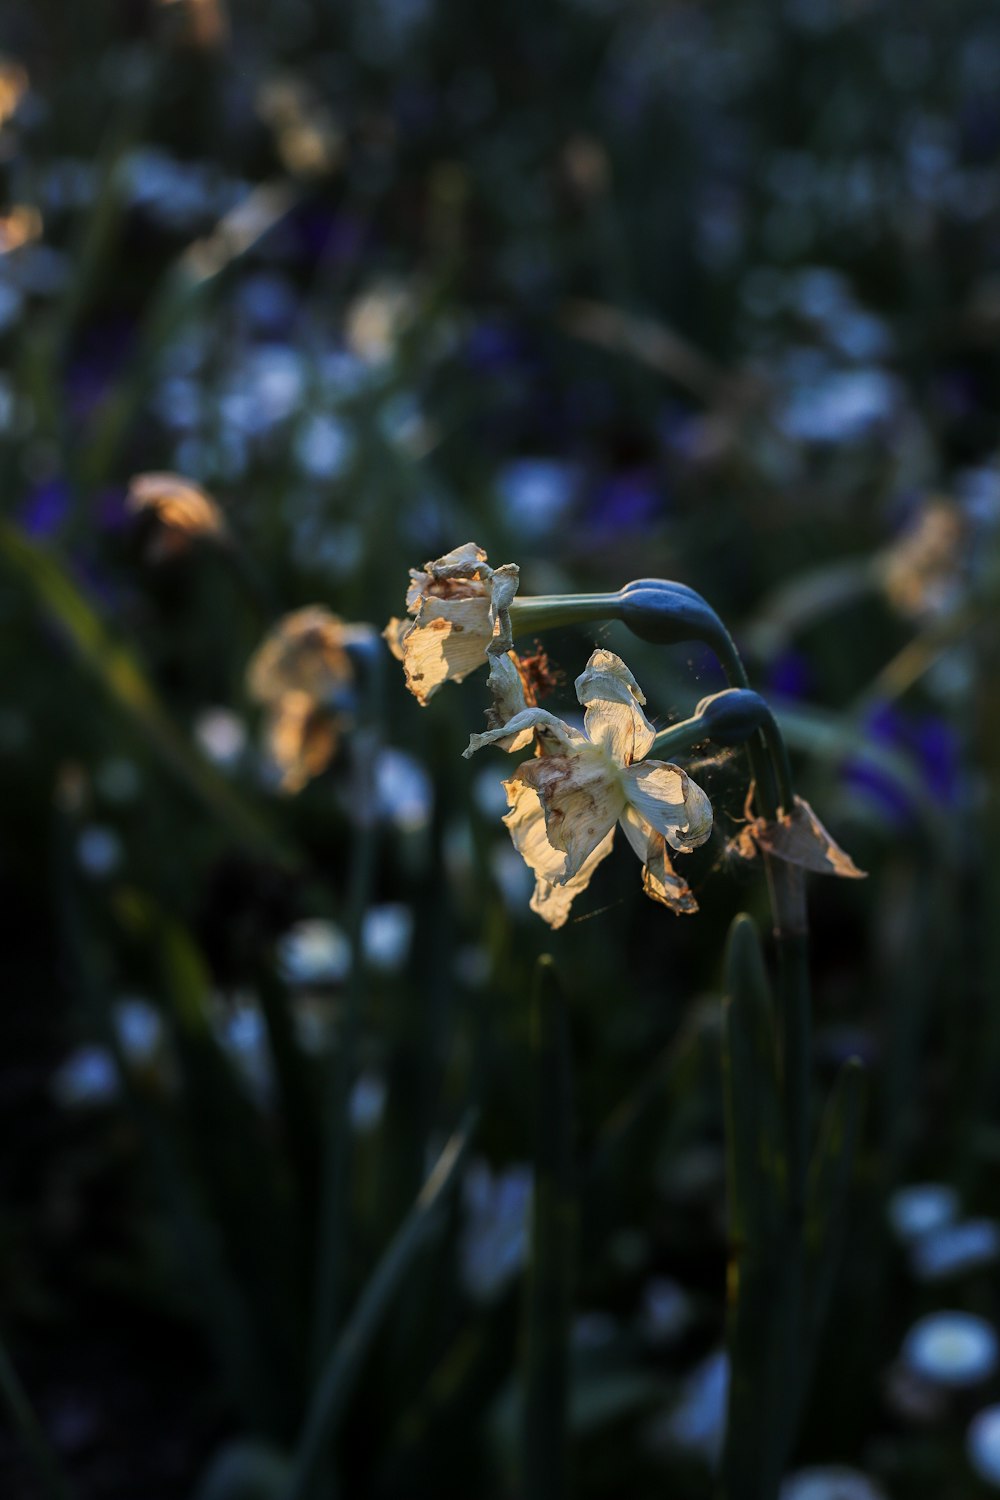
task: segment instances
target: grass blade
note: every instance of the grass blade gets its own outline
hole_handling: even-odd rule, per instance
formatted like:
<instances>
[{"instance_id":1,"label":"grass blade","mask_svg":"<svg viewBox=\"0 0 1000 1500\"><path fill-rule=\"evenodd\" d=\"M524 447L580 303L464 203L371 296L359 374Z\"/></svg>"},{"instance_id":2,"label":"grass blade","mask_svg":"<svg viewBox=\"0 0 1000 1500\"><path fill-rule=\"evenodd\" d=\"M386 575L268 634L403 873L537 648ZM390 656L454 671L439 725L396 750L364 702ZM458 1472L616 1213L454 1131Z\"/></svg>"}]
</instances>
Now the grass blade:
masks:
<instances>
[{"instance_id":1,"label":"grass blade","mask_svg":"<svg viewBox=\"0 0 1000 1500\"><path fill-rule=\"evenodd\" d=\"M535 1170L531 1254L528 1279L523 1438L524 1494L527 1500L559 1500L568 1493L568 1348L572 1293L572 1268L576 1231L576 1206L572 1159L572 1102L569 1030L565 1001L550 957L543 956L537 966L533 999L532 1040L535 1068Z\"/></svg>"}]
</instances>

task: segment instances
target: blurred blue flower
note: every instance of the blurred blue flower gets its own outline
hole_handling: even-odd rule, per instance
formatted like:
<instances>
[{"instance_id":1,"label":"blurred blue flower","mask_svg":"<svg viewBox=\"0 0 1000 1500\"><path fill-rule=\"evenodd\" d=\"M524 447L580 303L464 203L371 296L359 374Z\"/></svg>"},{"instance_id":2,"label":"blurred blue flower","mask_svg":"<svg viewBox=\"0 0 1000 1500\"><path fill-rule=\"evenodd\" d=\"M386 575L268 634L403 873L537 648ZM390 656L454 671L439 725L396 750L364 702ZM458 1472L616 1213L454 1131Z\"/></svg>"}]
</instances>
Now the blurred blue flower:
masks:
<instances>
[{"instance_id":1,"label":"blurred blue flower","mask_svg":"<svg viewBox=\"0 0 1000 1500\"><path fill-rule=\"evenodd\" d=\"M116 1098L120 1090L120 1081L117 1067L111 1054L104 1046L86 1045L71 1053L52 1075L49 1088L55 1104L68 1108L105 1104Z\"/></svg>"}]
</instances>

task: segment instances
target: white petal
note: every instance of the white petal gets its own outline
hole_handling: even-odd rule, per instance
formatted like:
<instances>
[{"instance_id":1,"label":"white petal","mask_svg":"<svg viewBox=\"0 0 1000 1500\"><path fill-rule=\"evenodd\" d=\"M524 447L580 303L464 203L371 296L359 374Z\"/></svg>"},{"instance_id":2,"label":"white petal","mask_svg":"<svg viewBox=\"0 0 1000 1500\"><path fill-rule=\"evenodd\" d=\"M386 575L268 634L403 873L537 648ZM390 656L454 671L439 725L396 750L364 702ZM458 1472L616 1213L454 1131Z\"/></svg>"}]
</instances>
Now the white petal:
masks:
<instances>
[{"instance_id":1,"label":"white petal","mask_svg":"<svg viewBox=\"0 0 1000 1500\"><path fill-rule=\"evenodd\" d=\"M461 682L469 672L486 663L486 647L490 639L489 606L486 598L459 598L443 599L427 596L418 603L418 612L410 630L397 634L397 643L402 652L407 685L423 705L445 681Z\"/></svg>"},{"instance_id":2,"label":"white petal","mask_svg":"<svg viewBox=\"0 0 1000 1500\"><path fill-rule=\"evenodd\" d=\"M528 708L513 716L505 725L472 736L463 757L468 758L486 745L496 745L510 752L524 747L536 732L541 742L555 753L571 753L575 750L588 745L584 735L579 731L545 710L537 708Z\"/></svg>"},{"instance_id":3,"label":"white petal","mask_svg":"<svg viewBox=\"0 0 1000 1500\"><path fill-rule=\"evenodd\" d=\"M585 724L588 737L603 748L619 766L628 766L641 759L650 751L656 733L640 707L646 700L630 670L618 656L606 650L597 650L592 655L585 670L575 682L579 701L586 707Z\"/></svg>"},{"instance_id":4,"label":"white petal","mask_svg":"<svg viewBox=\"0 0 1000 1500\"><path fill-rule=\"evenodd\" d=\"M689 850L705 842L712 832L712 807L707 795L681 768L667 763L649 761L629 769L623 774L628 802L677 850Z\"/></svg>"},{"instance_id":5,"label":"white petal","mask_svg":"<svg viewBox=\"0 0 1000 1500\"><path fill-rule=\"evenodd\" d=\"M523 763L516 774L536 790L543 806L548 841L556 849L565 852L566 858L562 880L572 878L580 871L591 854L603 841L624 810L625 793L618 776L609 776L605 758L595 747L585 744L567 755L546 754Z\"/></svg>"},{"instance_id":6,"label":"white petal","mask_svg":"<svg viewBox=\"0 0 1000 1500\"><path fill-rule=\"evenodd\" d=\"M641 817L634 807L628 806L619 821L631 846L643 863L643 889L648 896L678 914L690 914L698 910L697 902L687 883L673 868L668 855L666 839Z\"/></svg>"},{"instance_id":7,"label":"white petal","mask_svg":"<svg viewBox=\"0 0 1000 1500\"><path fill-rule=\"evenodd\" d=\"M587 886L596 867L609 853L613 844L613 828L593 851L574 877L556 883L550 876L563 874L566 856L550 846L546 833L544 812L536 790L518 777L514 777L504 783L510 810L504 819L516 848L537 877L530 907L556 930L565 924L573 901Z\"/></svg>"}]
</instances>

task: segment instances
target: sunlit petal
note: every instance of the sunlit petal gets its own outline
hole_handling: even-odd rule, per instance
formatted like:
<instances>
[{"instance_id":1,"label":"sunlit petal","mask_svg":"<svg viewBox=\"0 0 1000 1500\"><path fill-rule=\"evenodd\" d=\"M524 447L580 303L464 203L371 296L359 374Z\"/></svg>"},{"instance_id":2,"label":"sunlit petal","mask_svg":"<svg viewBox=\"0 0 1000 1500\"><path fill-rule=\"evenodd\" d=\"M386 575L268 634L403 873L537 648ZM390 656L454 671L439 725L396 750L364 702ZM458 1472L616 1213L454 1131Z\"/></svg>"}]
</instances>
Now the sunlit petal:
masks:
<instances>
[{"instance_id":1,"label":"sunlit petal","mask_svg":"<svg viewBox=\"0 0 1000 1500\"><path fill-rule=\"evenodd\" d=\"M666 840L631 805L626 807L619 821L631 846L643 863L643 889L648 896L678 914L690 914L698 911L698 904L686 881L674 870L668 854Z\"/></svg>"},{"instance_id":2,"label":"sunlit petal","mask_svg":"<svg viewBox=\"0 0 1000 1500\"><path fill-rule=\"evenodd\" d=\"M584 745L568 755L546 754L522 764L517 774L537 791L544 810L548 842L567 856L562 879L575 877L595 848L605 839L624 809L625 794L618 777L608 778L606 760L594 747Z\"/></svg>"},{"instance_id":3,"label":"sunlit petal","mask_svg":"<svg viewBox=\"0 0 1000 1500\"><path fill-rule=\"evenodd\" d=\"M420 601L418 614L410 630L397 634L396 642L401 650L407 685L422 705L447 681L461 682L467 674L486 663L485 649L492 637L487 597L439 599L428 595Z\"/></svg>"},{"instance_id":4,"label":"sunlit petal","mask_svg":"<svg viewBox=\"0 0 1000 1500\"><path fill-rule=\"evenodd\" d=\"M586 669L575 681L578 700L586 707L585 724L589 738L603 749L620 766L628 766L648 755L656 734L641 708L645 698L632 673L618 656L606 650L597 650L592 655Z\"/></svg>"},{"instance_id":5,"label":"sunlit petal","mask_svg":"<svg viewBox=\"0 0 1000 1500\"><path fill-rule=\"evenodd\" d=\"M650 761L627 769L623 777L628 801L663 836L672 847L681 851L693 849L706 841L711 834L713 818L711 804L707 795L681 768L667 763Z\"/></svg>"},{"instance_id":6,"label":"sunlit petal","mask_svg":"<svg viewBox=\"0 0 1000 1500\"><path fill-rule=\"evenodd\" d=\"M567 857L552 847L547 837L543 807L535 789L516 775L504 783L510 810L504 819L516 848L536 876L536 886L529 906L554 929L564 926L573 901L587 886L594 871L613 847L613 828L591 853L574 876L562 879Z\"/></svg>"}]
</instances>

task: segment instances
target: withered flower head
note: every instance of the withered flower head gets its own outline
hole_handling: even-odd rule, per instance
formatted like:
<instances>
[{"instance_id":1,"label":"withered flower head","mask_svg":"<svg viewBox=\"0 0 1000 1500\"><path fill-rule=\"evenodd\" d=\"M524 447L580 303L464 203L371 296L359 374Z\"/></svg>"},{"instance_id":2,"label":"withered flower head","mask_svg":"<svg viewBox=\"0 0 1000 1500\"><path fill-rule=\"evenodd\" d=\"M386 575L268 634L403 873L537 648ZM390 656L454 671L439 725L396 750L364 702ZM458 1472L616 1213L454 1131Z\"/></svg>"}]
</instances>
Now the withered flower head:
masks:
<instances>
[{"instance_id":1,"label":"withered flower head","mask_svg":"<svg viewBox=\"0 0 1000 1500\"><path fill-rule=\"evenodd\" d=\"M509 811L504 819L516 847L537 878L530 906L555 929L565 924L574 898L586 888L595 869L611 850L617 822L642 863L645 894L679 914L698 910L687 883L675 872L666 849L688 852L708 840L712 829L712 810L708 797L679 766L646 759L656 734L643 711L644 695L624 662L612 652L596 650L576 683L577 697L586 710L583 732L538 707L524 707L507 717L517 700L519 676L510 655L492 655L490 684L495 704L489 717L505 721L471 738L466 757L491 744L513 753L535 741L537 753L504 782Z\"/></svg>"},{"instance_id":2,"label":"withered flower head","mask_svg":"<svg viewBox=\"0 0 1000 1500\"><path fill-rule=\"evenodd\" d=\"M519 571L514 564L492 569L486 561L486 553L474 543L468 543L419 569L411 569L406 604L410 619L392 618L383 633L394 655L403 662L407 685L423 706L445 681L461 682L469 672L487 663L486 649L505 631L509 637L509 622L505 616L517 588Z\"/></svg>"},{"instance_id":3,"label":"withered flower head","mask_svg":"<svg viewBox=\"0 0 1000 1500\"><path fill-rule=\"evenodd\" d=\"M179 475L167 472L149 472L136 475L131 479L126 498L127 508L135 515L148 517L155 521L157 529L151 543L150 553L154 560L161 560L182 554L196 539L226 540L228 535L225 519L215 500L197 484Z\"/></svg>"},{"instance_id":4,"label":"withered flower head","mask_svg":"<svg viewBox=\"0 0 1000 1500\"><path fill-rule=\"evenodd\" d=\"M353 669L347 648L357 637L357 628L347 625L323 606L311 605L290 613L277 622L252 657L247 669L247 688L256 700L266 705L278 704L288 693L306 694L319 701L326 699L353 680Z\"/></svg>"}]
</instances>

